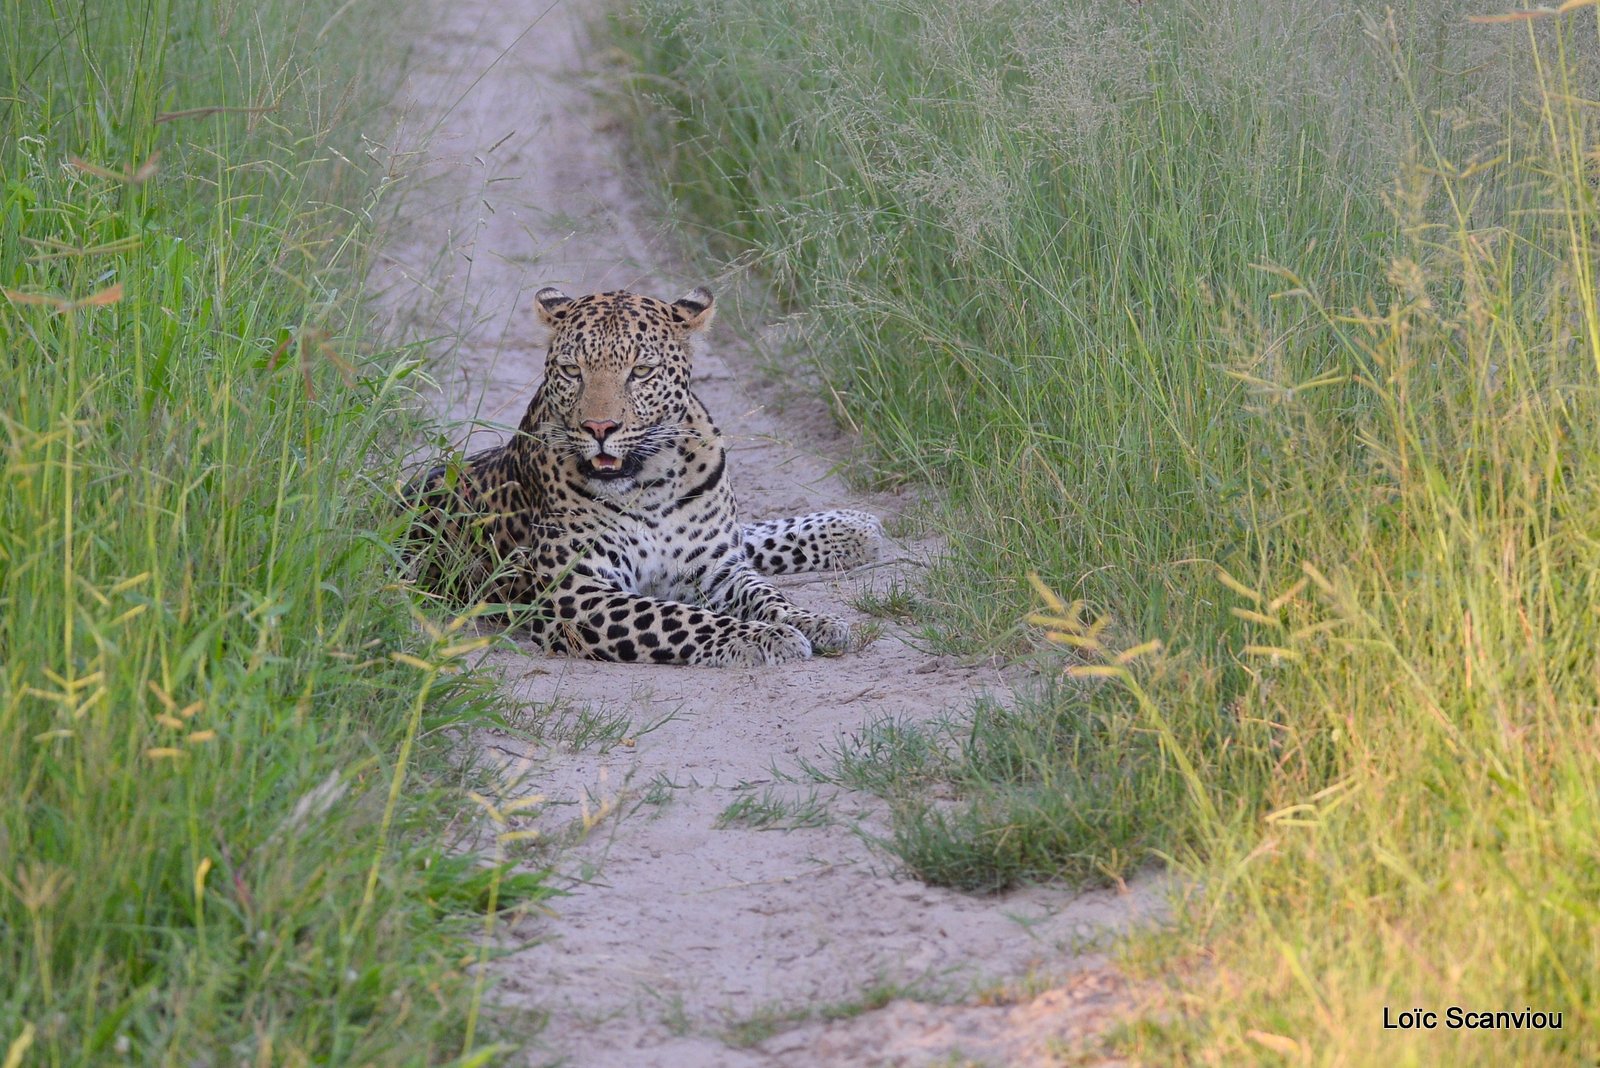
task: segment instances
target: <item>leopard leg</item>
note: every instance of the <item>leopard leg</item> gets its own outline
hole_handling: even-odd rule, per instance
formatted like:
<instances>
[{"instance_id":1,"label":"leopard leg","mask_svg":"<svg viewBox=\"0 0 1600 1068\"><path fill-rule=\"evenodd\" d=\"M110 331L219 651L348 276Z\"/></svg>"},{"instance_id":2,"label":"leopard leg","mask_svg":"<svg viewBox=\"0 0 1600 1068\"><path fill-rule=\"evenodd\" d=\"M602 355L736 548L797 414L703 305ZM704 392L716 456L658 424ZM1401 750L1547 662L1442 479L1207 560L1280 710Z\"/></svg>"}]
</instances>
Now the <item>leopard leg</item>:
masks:
<instances>
[{"instance_id":1,"label":"leopard leg","mask_svg":"<svg viewBox=\"0 0 1600 1068\"><path fill-rule=\"evenodd\" d=\"M875 516L855 510L832 510L788 518L768 520L743 526L743 541L746 554L755 569L763 574L776 575L812 571L843 570L876 560L880 553L883 539L882 525Z\"/></svg>"},{"instance_id":2,"label":"leopard leg","mask_svg":"<svg viewBox=\"0 0 1600 1068\"><path fill-rule=\"evenodd\" d=\"M816 651L837 651L847 648L851 639L851 628L844 619L802 609L759 575L748 559L735 550L707 572L701 586L701 593L707 605L743 619L793 627L806 636Z\"/></svg>"},{"instance_id":3,"label":"leopard leg","mask_svg":"<svg viewBox=\"0 0 1600 1068\"><path fill-rule=\"evenodd\" d=\"M782 621L749 619L707 608L629 592L598 575L575 570L567 574L548 592L544 618L531 628L556 649L600 660L729 666L774 664L809 657L813 644L799 628Z\"/></svg>"}]
</instances>

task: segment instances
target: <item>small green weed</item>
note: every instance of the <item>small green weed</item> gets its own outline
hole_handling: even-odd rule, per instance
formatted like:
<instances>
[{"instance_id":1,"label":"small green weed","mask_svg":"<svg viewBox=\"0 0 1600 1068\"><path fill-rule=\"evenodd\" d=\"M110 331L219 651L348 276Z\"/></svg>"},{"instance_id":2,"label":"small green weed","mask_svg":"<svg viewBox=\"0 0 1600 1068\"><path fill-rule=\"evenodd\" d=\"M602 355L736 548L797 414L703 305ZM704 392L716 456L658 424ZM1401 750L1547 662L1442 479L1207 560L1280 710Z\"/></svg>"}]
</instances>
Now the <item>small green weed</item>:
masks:
<instances>
[{"instance_id":1,"label":"small green weed","mask_svg":"<svg viewBox=\"0 0 1600 1068\"><path fill-rule=\"evenodd\" d=\"M879 618L904 623L914 622L924 611L921 599L912 584L896 577L882 590L865 589L850 602L853 606L864 613Z\"/></svg>"},{"instance_id":2,"label":"small green weed","mask_svg":"<svg viewBox=\"0 0 1600 1068\"><path fill-rule=\"evenodd\" d=\"M737 1049L748 1049L781 1032L812 1019L812 1010L802 1007L785 1007L778 1005L770 1005L757 1008L747 1015L727 1024L720 1035L727 1045Z\"/></svg>"},{"instance_id":3,"label":"small green weed","mask_svg":"<svg viewBox=\"0 0 1600 1068\"><path fill-rule=\"evenodd\" d=\"M747 793L726 806L715 822L715 826L720 829L739 827L755 830L777 830L786 831L832 825L833 819L826 805L814 787L800 797L784 796L775 786L767 785L759 794Z\"/></svg>"},{"instance_id":4,"label":"small green weed","mask_svg":"<svg viewBox=\"0 0 1600 1068\"><path fill-rule=\"evenodd\" d=\"M539 733L545 740L562 743L575 753L591 749L600 755L605 755L618 746L632 748L638 740L675 719L678 711L669 712L636 728L633 716L622 709L583 707L552 710L541 724Z\"/></svg>"},{"instance_id":5,"label":"small green weed","mask_svg":"<svg viewBox=\"0 0 1600 1068\"><path fill-rule=\"evenodd\" d=\"M786 1006L774 1004L759 1007L748 1015L727 1025L722 1034L724 1042L736 1048L750 1048L781 1032L813 1020L835 1021L849 1019L883 1008L893 1001L904 998L933 1001L941 1000L943 995L926 991L914 984L895 983L880 979L869 984L857 996L815 1006Z\"/></svg>"},{"instance_id":6,"label":"small green weed","mask_svg":"<svg viewBox=\"0 0 1600 1068\"><path fill-rule=\"evenodd\" d=\"M699 785L692 778L685 782L677 781L665 772L658 772L642 789L639 796L639 805L660 808L665 806L673 801L677 792L686 789L693 789Z\"/></svg>"},{"instance_id":7,"label":"small green weed","mask_svg":"<svg viewBox=\"0 0 1600 1068\"><path fill-rule=\"evenodd\" d=\"M844 737L827 754L830 766L823 766L802 758L799 763L802 773L814 781L872 793L893 800L943 779L947 758L937 739L940 730L915 720L886 717L872 720L858 731Z\"/></svg>"},{"instance_id":8,"label":"small green weed","mask_svg":"<svg viewBox=\"0 0 1600 1068\"><path fill-rule=\"evenodd\" d=\"M688 1014L683 997L679 995L674 995L662 1011L661 1018L663 1024L674 1037L682 1037L690 1033L692 1029L692 1021Z\"/></svg>"}]
</instances>

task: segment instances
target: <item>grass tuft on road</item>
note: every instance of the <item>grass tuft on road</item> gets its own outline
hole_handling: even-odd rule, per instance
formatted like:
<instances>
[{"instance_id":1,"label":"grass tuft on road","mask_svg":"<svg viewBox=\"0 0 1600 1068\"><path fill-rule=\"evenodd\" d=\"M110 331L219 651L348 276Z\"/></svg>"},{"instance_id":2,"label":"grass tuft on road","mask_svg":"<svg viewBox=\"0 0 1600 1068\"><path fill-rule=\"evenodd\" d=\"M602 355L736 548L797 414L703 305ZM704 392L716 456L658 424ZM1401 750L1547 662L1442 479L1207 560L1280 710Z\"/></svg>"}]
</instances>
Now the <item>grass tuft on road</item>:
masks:
<instances>
[{"instance_id":1,"label":"grass tuft on road","mask_svg":"<svg viewBox=\"0 0 1600 1068\"><path fill-rule=\"evenodd\" d=\"M438 731L491 713L490 696L450 674L468 644L447 629L416 625L392 582L392 461L415 428L406 382L416 363L374 340L358 297L382 173L355 133L387 86L366 72L392 68L389 43L367 32L377 7L324 0L41 2L6 5L0 16L0 621L0 1043L5 1064L445 1064L486 1054L475 1038L474 932L494 910L543 892L540 880L462 857L443 836L463 797Z\"/></svg>"},{"instance_id":2,"label":"grass tuft on road","mask_svg":"<svg viewBox=\"0 0 1600 1068\"><path fill-rule=\"evenodd\" d=\"M758 262L806 318L827 392L876 451L869 477L923 479L942 488L952 558L919 595L952 641L1017 650L1060 647L1046 684L1008 709L983 706L935 728L879 724L846 745L830 775L880 790L900 812L891 849L924 878L979 889L1050 875L1109 882L1160 856L1194 876L1179 936L1144 947L1146 975L1174 991L1124 1043L1140 1061L1551 1064L1595 1060L1600 977L1600 616L1600 316L1595 155L1600 26L1594 8L1502 18L1502 3L1143 3L645 0L617 28L637 64L638 138L715 249ZM1384 1006L1562 1011L1562 1030L1385 1032Z\"/></svg>"}]
</instances>

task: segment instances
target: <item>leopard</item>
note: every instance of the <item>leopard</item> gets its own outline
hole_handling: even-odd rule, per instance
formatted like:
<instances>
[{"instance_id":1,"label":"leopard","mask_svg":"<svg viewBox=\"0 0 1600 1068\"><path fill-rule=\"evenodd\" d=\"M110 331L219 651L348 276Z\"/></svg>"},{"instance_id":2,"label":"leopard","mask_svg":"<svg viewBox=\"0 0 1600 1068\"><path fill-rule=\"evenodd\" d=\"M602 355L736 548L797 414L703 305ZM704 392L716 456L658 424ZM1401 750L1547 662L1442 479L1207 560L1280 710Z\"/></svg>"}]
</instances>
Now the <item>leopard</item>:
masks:
<instances>
[{"instance_id":1,"label":"leopard","mask_svg":"<svg viewBox=\"0 0 1600 1068\"><path fill-rule=\"evenodd\" d=\"M620 289L573 298L551 285L534 294L534 309L548 336L543 377L513 434L503 444L432 467L404 488L404 502L413 517L409 541L412 579L431 594L521 607L517 622L550 651L604 661L716 666L771 665L845 651L856 639L844 618L799 607L767 579L772 576L856 568L879 557L884 532L877 516L846 508L744 524L736 507L723 434L691 387L693 349L717 311L711 291L701 286L672 302Z\"/></svg>"}]
</instances>

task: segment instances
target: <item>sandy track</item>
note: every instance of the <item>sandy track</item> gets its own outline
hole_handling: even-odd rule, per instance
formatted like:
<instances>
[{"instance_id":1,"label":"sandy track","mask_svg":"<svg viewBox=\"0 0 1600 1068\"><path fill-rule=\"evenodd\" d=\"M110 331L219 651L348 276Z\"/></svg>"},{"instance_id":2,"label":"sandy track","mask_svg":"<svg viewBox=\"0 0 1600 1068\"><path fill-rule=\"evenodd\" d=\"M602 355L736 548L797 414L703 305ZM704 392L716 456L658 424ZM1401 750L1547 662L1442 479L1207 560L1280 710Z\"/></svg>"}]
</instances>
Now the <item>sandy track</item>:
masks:
<instances>
[{"instance_id":1,"label":"sandy track","mask_svg":"<svg viewBox=\"0 0 1600 1068\"><path fill-rule=\"evenodd\" d=\"M1119 984L1100 958L1079 952L1087 941L1152 909L1153 893L1083 895L1042 887L1002 897L974 898L895 877L891 860L865 843L854 827L882 828L870 798L824 791L836 823L785 832L715 827L720 813L741 796L804 797L812 787L785 778L869 721L885 715L925 718L1005 683L991 666L959 664L914 650L894 629L859 653L752 671L609 665L525 653L493 655L529 729L478 739L506 778L505 795L543 795L538 825L552 837L589 827L554 858L570 895L513 931L521 948L495 964L498 1014L511 1036L528 1038L527 1063L587 1066L786 1066L950 1063L954 1054L999 1065L1052 1064L1051 1043L1086 1033L1117 1001ZM392 146L411 186L376 278L404 327L417 336L460 338L437 371L441 409L459 418L514 425L537 383L542 363L530 294L551 282L575 294L622 286L671 299L706 279L687 275L626 180L615 137L593 105L589 87L603 78L584 28L598 4L568 0L420 0L426 14L401 102L403 129ZM842 442L811 405L786 404L784 420L762 406L751 345L736 338L737 294L723 291L722 324L696 359L696 388L730 438L733 483L749 519L844 505L892 514L899 502L852 495L832 473ZM787 584L801 603L860 618L846 602L911 566L903 562L854 574ZM979 1005L974 990L1033 972L1056 977L1045 992ZM625 715L629 744L573 743L587 716ZM887 984L925 997L851 1015L840 1008ZM500 440L502 430L478 430L473 448ZM896 546L895 555L914 558L921 546ZM848 1018L817 1020L829 1008Z\"/></svg>"}]
</instances>

